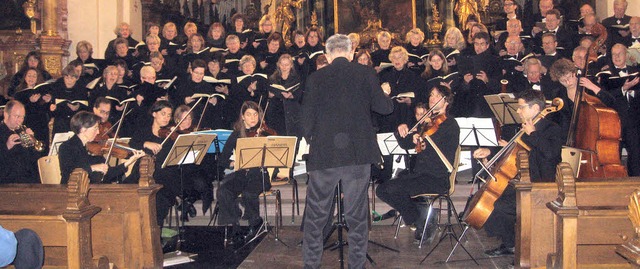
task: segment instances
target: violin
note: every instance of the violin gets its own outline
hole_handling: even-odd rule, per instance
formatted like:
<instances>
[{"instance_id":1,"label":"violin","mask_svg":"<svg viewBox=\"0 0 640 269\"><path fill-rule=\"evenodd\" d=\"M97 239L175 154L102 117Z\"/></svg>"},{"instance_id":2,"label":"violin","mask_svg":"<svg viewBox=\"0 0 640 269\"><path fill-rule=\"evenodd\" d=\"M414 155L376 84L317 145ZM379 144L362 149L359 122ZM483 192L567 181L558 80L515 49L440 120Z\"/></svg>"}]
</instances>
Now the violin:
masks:
<instances>
[{"instance_id":1,"label":"violin","mask_svg":"<svg viewBox=\"0 0 640 269\"><path fill-rule=\"evenodd\" d=\"M249 132L247 132L247 137L262 137L266 136L277 135L277 132L266 125L263 121L259 128L251 128Z\"/></svg>"},{"instance_id":2,"label":"violin","mask_svg":"<svg viewBox=\"0 0 640 269\"><path fill-rule=\"evenodd\" d=\"M110 144L109 144L106 139L102 141L94 141L88 142L85 146L87 150L91 155L96 156L103 156L108 154ZM126 144L116 143L112 151L112 156L121 159L126 159L133 155L133 152L122 147L117 146L122 146L126 147Z\"/></svg>"},{"instance_id":3,"label":"violin","mask_svg":"<svg viewBox=\"0 0 640 269\"><path fill-rule=\"evenodd\" d=\"M183 130L177 129L173 132L172 131L174 127L175 126L169 125L168 126L162 127L159 129L158 134L160 138L165 139L168 137L172 140L175 141L181 133L182 134L188 134L192 132L193 131L193 127L189 127L189 128Z\"/></svg>"},{"instance_id":4,"label":"violin","mask_svg":"<svg viewBox=\"0 0 640 269\"><path fill-rule=\"evenodd\" d=\"M423 131L421 133L420 131L420 136L419 143L416 144L416 149L415 147L416 152L420 153L421 152L426 148L426 145L424 139L426 136L430 136L437 132L441 124L445 121L446 121L447 117L445 113L441 113L443 114L438 114L431 117L431 121L427 123Z\"/></svg>"},{"instance_id":5,"label":"violin","mask_svg":"<svg viewBox=\"0 0 640 269\"><path fill-rule=\"evenodd\" d=\"M98 134L94 140L95 141L99 141L106 140L109 138L113 138L114 135L112 131L113 127L111 123L108 121L104 121L106 122L100 122L98 128L99 126L99 130Z\"/></svg>"},{"instance_id":6,"label":"violin","mask_svg":"<svg viewBox=\"0 0 640 269\"><path fill-rule=\"evenodd\" d=\"M113 127L111 123L107 121L104 122L100 122L98 126L99 128L99 133L95 137L94 141L88 142L85 146L87 150L91 155L96 156L103 156L107 154L109 149L109 144L106 143L109 138L113 138ZM128 150L124 149L120 147L114 147L113 152L113 156L120 159L125 159L131 156L132 152ZM125 144L117 143L116 145L126 146Z\"/></svg>"}]
</instances>

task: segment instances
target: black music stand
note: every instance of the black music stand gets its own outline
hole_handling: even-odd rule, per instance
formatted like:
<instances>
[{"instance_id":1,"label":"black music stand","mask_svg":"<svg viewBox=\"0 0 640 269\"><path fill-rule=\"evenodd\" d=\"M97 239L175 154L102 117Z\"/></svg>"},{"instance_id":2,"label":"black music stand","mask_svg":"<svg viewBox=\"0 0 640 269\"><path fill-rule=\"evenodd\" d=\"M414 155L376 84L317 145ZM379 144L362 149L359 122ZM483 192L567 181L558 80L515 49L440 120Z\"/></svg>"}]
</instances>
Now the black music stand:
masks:
<instances>
[{"instance_id":1,"label":"black music stand","mask_svg":"<svg viewBox=\"0 0 640 269\"><path fill-rule=\"evenodd\" d=\"M460 137L459 142L461 146L465 146L473 148L486 147L498 147L498 140L492 118L455 118L460 128ZM472 184L475 184L477 177L474 177ZM484 170L488 169L481 164L481 165Z\"/></svg>"},{"instance_id":2,"label":"black music stand","mask_svg":"<svg viewBox=\"0 0 640 269\"><path fill-rule=\"evenodd\" d=\"M215 134L216 136L211 145L208 149L207 152L215 155L216 165L216 178L218 178L218 188L221 181L219 167L217 163L219 160L219 156L224 148L229 137L232 132L231 130L218 129L214 130L210 130L195 132L192 133L197 134ZM216 220L218 215L219 209L218 203L216 202L215 206L209 209L210 213L210 219L207 226L211 226ZM204 215L207 212L203 212Z\"/></svg>"},{"instance_id":3,"label":"black music stand","mask_svg":"<svg viewBox=\"0 0 640 269\"><path fill-rule=\"evenodd\" d=\"M326 242L331 236L333 232L337 231L338 238L336 242L324 247L325 251L327 249L334 250L339 249L339 255L340 269L344 268L344 246L348 245L348 242L343 239L343 230L349 231L344 218L344 214L342 184L341 179L336 186L336 195L335 199L338 211L337 216L337 220L333 223L330 231L324 239L323 242ZM399 253L399 250L395 249L374 241L368 239L368 242L378 246L394 252ZM367 252L366 257L370 263L374 266L377 264L375 262Z\"/></svg>"},{"instance_id":4,"label":"black music stand","mask_svg":"<svg viewBox=\"0 0 640 269\"><path fill-rule=\"evenodd\" d=\"M514 124L520 124L521 120L517 113L518 105L517 98L511 93L499 93L501 94L488 95L484 96L485 99L496 118L501 125Z\"/></svg>"},{"instance_id":5,"label":"black music stand","mask_svg":"<svg viewBox=\"0 0 640 269\"><path fill-rule=\"evenodd\" d=\"M215 134L182 134L177 137L170 151L164 161L161 167L164 168L170 166L179 166L180 172L180 184L181 192L183 196L183 200L181 204L183 214L185 211L184 204L183 165L188 164L192 164L199 165L204 157L209 147L216 136ZM181 251L181 245L184 241L184 218L180 218L181 220L178 224L178 239L175 251L171 255L191 258L198 255Z\"/></svg>"},{"instance_id":6,"label":"black music stand","mask_svg":"<svg viewBox=\"0 0 640 269\"><path fill-rule=\"evenodd\" d=\"M267 208L265 174L266 168L292 168L295 156L295 148L298 137L292 136L270 136L268 137L262 137L240 138L237 140L235 152L236 152L236 162L234 168L237 171L243 169L256 168L260 168L262 173L263 201L264 216L262 224L253 238L235 251L243 248L261 236L262 234L269 233ZM288 247L279 237L278 224L275 227L275 236L274 240Z\"/></svg>"}]
</instances>

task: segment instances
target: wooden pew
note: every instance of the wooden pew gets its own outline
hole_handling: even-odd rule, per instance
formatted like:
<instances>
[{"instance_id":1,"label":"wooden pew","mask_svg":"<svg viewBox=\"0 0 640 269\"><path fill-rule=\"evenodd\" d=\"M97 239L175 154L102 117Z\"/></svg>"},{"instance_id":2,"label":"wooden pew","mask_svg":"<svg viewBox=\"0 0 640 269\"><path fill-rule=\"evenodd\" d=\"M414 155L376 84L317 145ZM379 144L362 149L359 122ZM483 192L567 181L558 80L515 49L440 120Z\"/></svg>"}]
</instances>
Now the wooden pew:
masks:
<instances>
[{"instance_id":1,"label":"wooden pew","mask_svg":"<svg viewBox=\"0 0 640 269\"><path fill-rule=\"evenodd\" d=\"M559 192L559 183L531 183L529 175L528 154L520 151L518 158L521 179L514 181L517 195L516 245L515 256L515 263L518 268L539 268L547 266L547 257L549 253L555 253L557 248L557 236L554 212L547 208L547 204L566 194ZM579 211L584 214L588 212L606 216L591 217L590 222L583 223L581 227L589 226L602 221L602 217L606 219L604 226L610 229L606 231L596 230L585 230L589 238L580 237L578 243L579 247L576 255L578 264L590 264L606 262L602 257L606 251L608 257L613 257L612 264L620 264L621 261L614 252L615 246L622 243L621 236L626 233L618 234L611 229L621 227L609 225L609 221L619 221L622 215L626 216L626 207L631 192L640 186L640 178L588 179L582 179L574 184L578 197L578 205L584 209L593 208L593 211ZM562 182L566 178L574 178L568 165L558 166L557 182ZM609 212L601 210L604 206L608 206L615 211ZM620 228L624 230L630 227L630 223L624 228ZM594 255L593 251L599 252Z\"/></svg>"},{"instance_id":2,"label":"wooden pew","mask_svg":"<svg viewBox=\"0 0 640 269\"><path fill-rule=\"evenodd\" d=\"M524 151L520 151L517 157L520 179L512 181L516 190L517 210L516 228L515 265L521 268L535 268L544 267L546 263L547 254L553 250L554 243L553 218L553 213L546 207L546 203L553 200L557 197L557 187L556 183L532 183L530 179L529 172L528 153Z\"/></svg>"},{"instance_id":3,"label":"wooden pew","mask_svg":"<svg viewBox=\"0 0 640 269\"><path fill-rule=\"evenodd\" d=\"M156 222L156 193L162 186L155 183L152 177L154 165L152 157L143 157L140 161L140 179L138 185L130 184L92 184L88 196L91 203L103 209L91 220L93 244L93 254L99 253L108 257L111 262L120 269L155 268L162 268L163 259L160 238L160 229Z\"/></svg>"},{"instance_id":4,"label":"wooden pew","mask_svg":"<svg viewBox=\"0 0 640 269\"><path fill-rule=\"evenodd\" d=\"M92 254L91 219L100 211L99 207L90 204L87 196L89 189L88 173L80 169L76 169L72 174L67 185L15 184L0 185L0 225L7 229L14 231L24 228L32 229L41 237L45 250L45 267L78 269L93 268L109 268L109 262L106 257Z\"/></svg>"},{"instance_id":5,"label":"wooden pew","mask_svg":"<svg viewBox=\"0 0 640 269\"><path fill-rule=\"evenodd\" d=\"M634 189L640 187L640 180L636 178L590 179L577 182L569 165L562 162L557 168L556 180L559 194L555 200L547 203L547 207L554 213L555 249L548 255L547 268L564 268L591 267L624 268L630 267L624 258L617 255L615 251L616 247L623 243L623 239L629 238L635 235L635 231L628 217L628 203Z\"/></svg>"}]
</instances>

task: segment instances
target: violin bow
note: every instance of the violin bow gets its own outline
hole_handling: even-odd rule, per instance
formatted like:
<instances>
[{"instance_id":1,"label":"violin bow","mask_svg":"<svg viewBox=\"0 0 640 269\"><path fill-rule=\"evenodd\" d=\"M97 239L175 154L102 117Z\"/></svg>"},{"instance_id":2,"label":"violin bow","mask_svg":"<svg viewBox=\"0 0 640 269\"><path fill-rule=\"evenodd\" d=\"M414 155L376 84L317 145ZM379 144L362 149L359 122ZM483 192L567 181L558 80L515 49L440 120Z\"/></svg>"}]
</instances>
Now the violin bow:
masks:
<instances>
[{"instance_id":1,"label":"violin bow","mask_svg":"<svg viewBox=\"0 0 640 269\"><path fill-rule=\"evenodd\" d=\"M124 112L123 114L119 120L113 125L103 134L100 136L103 138L110 132L115 128L122 122L123 118L132 112L134 110L131 110L127 112L126 111L126 106L124 110L122 111L127 113L125 114Z\"/></svg>"},{"instance_id":2,"label":"violin bow","mask_svg":"<svg viewBox=\"0 0 640 269\"><path fill-rule=\"evenodd\" d=\"M109 165L108 164L110 158L114 147L117 141L118 136L123 120L127 113L125 113L127 110L130 102L126 102L125 105L123 112L119 121L118 121L116 130L114 136L113 141L109 147L109 150L106 157L105 158L105 164ZM100 182L103 182L106 175L106 173L104 173L101 178Z\"/></svg>"},{"instance_id":3,"label":"violin bow","mask_svg":"<svg viewBox=\"0 0 640 269\"><path fill-rule=\"evenodd\" d=\"M190 115L195 107L204 99L204 97L200 97L196 102L187 112L180 120L176 125L176 127L172 129L165 139L164 139L160 145L162 146L166 143L173 133L177 130L179 125L186 119L186 117Z\"/></svg>"},{"instance_id":4,"label":"violin bow","mask_svg":"<svg viewBox=\"0 0 640 269\"><path fill-rule=\"evenodd\" d=\"M210 98L212 98L212 96L208 96L210 97L207 97L207 100L204 107L199 120L195 128L194 127L194 131L198 131L208 106Z\"/></svg>"},{"instance_id":5,"label":"violin bow","mask_svg":"<svg viewBox=\"0 0 640 269\"><path fill-rule=\"evenodd\" d=\"M424 122L428 116L435 108L439 104L446 98L443 96L432 106L420 119L408 132L409 133L410 133L417 130L418 126Z\"/></svg>"}]
</instances>

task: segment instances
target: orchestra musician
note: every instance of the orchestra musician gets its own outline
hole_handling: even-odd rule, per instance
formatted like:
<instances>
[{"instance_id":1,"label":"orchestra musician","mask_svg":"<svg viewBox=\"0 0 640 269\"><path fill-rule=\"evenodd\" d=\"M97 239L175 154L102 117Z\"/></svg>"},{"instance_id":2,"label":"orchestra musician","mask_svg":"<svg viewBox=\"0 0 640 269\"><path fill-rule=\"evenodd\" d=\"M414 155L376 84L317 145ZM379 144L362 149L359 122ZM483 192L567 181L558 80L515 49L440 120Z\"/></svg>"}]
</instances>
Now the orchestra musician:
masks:
<instances>
[{"instance_id":1,"label":"orchestra musician","mask_svg":"<svg viewBox=\"0 0 640 269\"><path fill-rule=\"evenodd\" d=\"M6 103L3 113L4 117L0 127L0 157L0 183L39 183L39 178L37 166L37 159L42 155L32 147L25 147L21 145L23 142L20 138L19 134L22 130L33 138L34 134L32 130L23 126L26 111L24 105L18 101L13 100Z\"/></svg>"},{"instance_id":2,"label":"orchestra musician","mask_svg":"<svg viewBox=\"0 0 640 269\"><path fill-rule=\"evenodd\" d=\"M412 201L411 197L418 194L427 193L439 193L444 194L448 193L450 186L450 173L436 151L440 149L450 164L454 162L456 149L457 149L460 129L457 123L453 117L448 117L448 111L453 100L453 95L450 89L440 84L430 89L428 102L431 117L425 121L426 126L421 131L408 133L409 127L405 124L398 125L396 137L400 146L404 149L415 148L422 136L429 132L428 129L435 128L433 133L429 135L438 149L428 143L422 145L423 149L416 156L416 162L411 174L402 175L379 185L376 191L377 196L399 212L405 221L415 232L415 239L420 240L427 215L425 211L420 211L417 205ZM416 105L415 114L417 120L427 113L427 108L423 105Z\"/></svg>"},{"instance_id":3,"label":"orchestra musician","mask_svg":"<svg viewBox=\"0 0 640 269\"><path fill-rule=\"evenodd\" d=\"M265 190L269 190L271 187L267 170L262 172L260 168L251 168L236 171L230 174L226 175L217 191L218 202L220 210L218 222L222 225L232 226L232 237L229 244L240 244L246 239L252 239L264 220L260 217L259 204L259 194L263 192L263 179L266 178L265 183ZM257 103L251 101L247 101L242 104L238 119L234 125L233 131L227 141L218 162L219 169L229 169L234 167L235 161L230 159L233 151L236 147L237 139L240 138L256 136L266 136L268 131L270 135L275 135L275 132L268 128L263 121L263 112ZM244 235L240 233L239 222L242 213L235 199L242 193L242 199L245 209L244 216L248 219L250 228L248 234Z\"/></svg>"},{"instance_id":4,"label":"orchestra musician","mask_svg":"<svg viewBox=\"0 0 640 269\"><path fill-rule=\"evenodd\" d=\"M140 122L141 126L137 128L129 143L130 147L143 150L148 154L152 154L156 157L153 177L156 182L163 185L163 188L159 190L156 197L157 219L157 224L162 227L165 219L171 207L175 202L175 198L181 195L180 180L180 172L177 166L173 166L162 168L162 165L168 154L174 142L169 139L164 143L165 137L161 136L162 128L168 126L171 121L173 109L169 101L163 100L154 102L149 111L152 120L145 120Z\"/></svg>"},{"instance_id":5,"label":"orchestra musician","mask_svg":"<svg viewBox=\"0 0 640 269\"><path fill-rule=\"evenodd\" d=\"M211 180L205 180L206 173L212 171L205 171L206 167L204 162L211 161L211 159L205 157L200 166L196 166L195 164L186 164L182 166L183 194L186 214L182 213L182 217L188 222L188 217L195 217L197 212L194 206L195 201L201 198L203 202L203 212L206 212L210 207L213 200L213 187L211 184ZM180 123L176 128L175 134L171 138L175 140L178 135L191 133L195 127L194 117L193 113L188 113L191 107L184 105L180 105L175 110L173 117L173 123ZM178 210L182 210L182 206L178 206ZM165 128L162 134L170 128ZM215 173L215 169L210 169L214 171Z\"/></svg>"},{"instance_id":6,"label":"orchestra musician","mask_svg":"<svg viewBox=\"0 0 640 269\"><path fill-rule=\"evenodd\" d=\"M322 259L323 243L322 231L332 213L330 210L334 197L335 188L341 180L344 194L344 214L349 230L349 253L348 262L350 268L365 268L368 233L368 222L367 189L370 180L371 164L380 163L381 157L377 147L371 116L372 111L382 114L387 114L393 112L393 102L384 94L373 69L351 62L353 55L349 38L345 35L338 34L328 38L326 46L326 55L329 65L311 74L307 80L302 108L304 137L310 144L311 149L307 163L309 176L305 214L303 245L303 258L305 268L320 268Z\"/></svg>"},{"instance_id":7,"label":"orchestra musician","mask_svg":"<svg viewBox=\"0 0 640 269\"><path fill-rule=\"evenodd\" d=\"M143 151L134 151L131 157L115 167L108 167L103 156L90 156L86 148L86 144L95 139L99 132L99 124L102 118L87 111L81 111L73 116L70 122L70 126L75 135L60 145L59 150L59 156L61 176L61 184L67 184L70 176L75 168L81 168L89 173L89 178L92 183L109 183L125 173L128 166L134 164L137 160L145 155Z\"/></svg>"},{"instance_id":8,"label":"orchestra musician","mask_svg":"<svg viewBox=\"0 0 640 269\"><path fill-rule=\"evenodd\" d=\"M585 93L592 95L600 99L605 105L609 106L614 103L614 99L608 91L603 91L601 87L585 77L581 77L578 79L577 75L578 69L575 63L567 59L560 59L553 64L550 70L550 73L552 80L557 81L565 88L557 91L558 97L562 98L564 105L561 110L553 114L554 121L559 124L562 130L561 136L565 142L569 132L571 120L573 114L573 110L576 94L580 87L585 87ZM581 47L575 49L579 50Z\"/></svg>"},{"instance_id":9,"label":"orchestra musician","mask_svg":"<svg viewBox=\"0 0 640 269\"><path fill-rule=\"evenodd\" d=\"M517 112L523 122L522 127L525 133L521 136L520 140L531 148L529 154L530 176L532 182L554 182L556 167L561 160L561 149L564 142L561 137L561 128L551 120L544 118L533 124L533 120L542 110L545 106L545 99L542 92L529 89L522 92L518 95L518 107ZM499 247L486 251L485 254L490 257L513 255L515 248L516 199L516 194L514 186L509 184L494 204L494 208L484 226L490 236L496 236L500 238L502 243ZM484 159L491 154L489 148L479 148L473 152L473 157L477 159Z\"/></svg>"}]
</instances>

